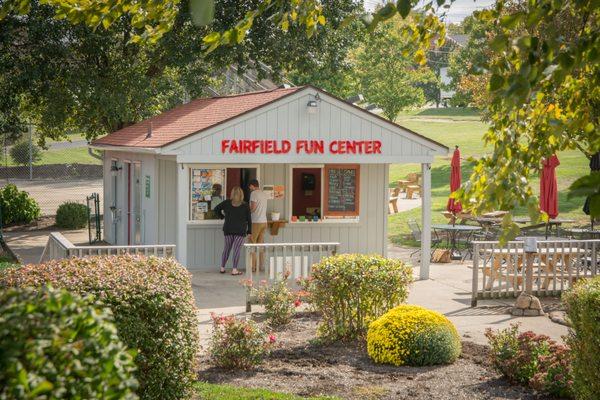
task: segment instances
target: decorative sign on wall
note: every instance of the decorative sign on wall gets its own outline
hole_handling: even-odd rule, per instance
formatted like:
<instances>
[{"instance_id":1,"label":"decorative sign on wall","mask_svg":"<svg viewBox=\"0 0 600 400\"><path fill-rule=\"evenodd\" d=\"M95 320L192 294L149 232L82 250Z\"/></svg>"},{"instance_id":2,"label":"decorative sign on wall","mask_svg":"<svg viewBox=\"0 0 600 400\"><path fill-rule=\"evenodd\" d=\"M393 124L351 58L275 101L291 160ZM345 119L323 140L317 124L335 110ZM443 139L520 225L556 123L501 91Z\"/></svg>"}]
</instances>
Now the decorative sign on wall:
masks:
<instances>
[{"instance_id":1,"label":"decorative sign on wall","mask_svg":"<svg viewBox=\"0 0 600 400\"><path fill-rule=\"evenodd\" d=\"M145 196L146 198L150 198L151 194L151 177L147 175L145 177Z\"/></svg>"},{"instance_id":2,"label":"decorative sign on wall","mask_svg":"<svg viewBox=\"0 0 600 400\"><path fill-rule=\"evenodd\" d=\"M221 141L221 150L223 154L287 154L293 151L298 154L381 154L382 141L374 140L335 140L328 142L321 140L298 140L293 143L288 140L230 140L226 139Z\"/></svg>"}]
</instances>

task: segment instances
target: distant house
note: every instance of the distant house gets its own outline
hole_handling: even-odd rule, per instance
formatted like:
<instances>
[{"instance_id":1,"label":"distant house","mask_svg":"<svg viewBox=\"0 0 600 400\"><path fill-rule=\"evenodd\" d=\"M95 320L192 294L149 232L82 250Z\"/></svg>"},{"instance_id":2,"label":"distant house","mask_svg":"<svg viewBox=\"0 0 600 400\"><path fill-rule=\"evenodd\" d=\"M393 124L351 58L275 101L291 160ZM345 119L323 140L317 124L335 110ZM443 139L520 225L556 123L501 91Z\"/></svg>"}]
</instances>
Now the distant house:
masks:
<instances>
[{"instance_id":1,"label":"distant house","mask_svg":"<svg viewBox=\"0 0 600 400\"><path fill-rule=\"evenodd\" d=\"M456 92L451 86L452 80L448 73L448 58L447 56L442 59L438 72L441 84L439 98L441 103L445 105L448 100L452 99ZM469 36L464 34L459 34L455 35L446 35L446 43L438 50L432 50L447 55L453 51L462 47L467 43Z\"/></svg>"}]
</instances>

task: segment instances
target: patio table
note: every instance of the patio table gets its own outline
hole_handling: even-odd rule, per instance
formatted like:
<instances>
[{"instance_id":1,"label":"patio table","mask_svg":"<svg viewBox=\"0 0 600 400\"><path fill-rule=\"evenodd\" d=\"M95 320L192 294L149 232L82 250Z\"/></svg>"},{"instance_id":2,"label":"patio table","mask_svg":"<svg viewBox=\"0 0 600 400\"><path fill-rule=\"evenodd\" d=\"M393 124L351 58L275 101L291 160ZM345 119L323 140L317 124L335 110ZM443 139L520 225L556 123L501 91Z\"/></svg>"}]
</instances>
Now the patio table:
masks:
<instances>
[{"instance_id":1,"label":"patio table","mask_svg":"<svg viewBox=\"0 0 600 400\"><path fill-rule=\"evenodd\" d=\"M467 240L474 232L481 231L483 228L479 226L465 225L439 224L436 224L431 227L436 231L444 231L448 233L447 239L448 238L447 242L450 246L451 258L455 259L461 259L462 257L461 253L457 247L457 241L461 234L466 234ZM454 256L458 252L458 258Z\"/></svg>"},{"instance_id":2,"label":"patio table","mask_svg":"<svg viewBox=\"0 0 600 400\"><path fill-rule=\"evenodd\" d=\"M554 218L556 219L551 219L547 222L541 222L537 224L527 226L522 229L532 229L544 227L546 228L546 238L551 231L554 226L557 236L559 233L559 228L564 224L571 223L575 223L576 221L572 219L568 219ZM500 225L502 221L502 218L496 218L482 217L475 220L481 225L487 228L492 227L490 226ZM511 220L517 224L521 224L523 225L531 223L531 219L527 217L516 217Z\"/></svg>"}]
</instances>

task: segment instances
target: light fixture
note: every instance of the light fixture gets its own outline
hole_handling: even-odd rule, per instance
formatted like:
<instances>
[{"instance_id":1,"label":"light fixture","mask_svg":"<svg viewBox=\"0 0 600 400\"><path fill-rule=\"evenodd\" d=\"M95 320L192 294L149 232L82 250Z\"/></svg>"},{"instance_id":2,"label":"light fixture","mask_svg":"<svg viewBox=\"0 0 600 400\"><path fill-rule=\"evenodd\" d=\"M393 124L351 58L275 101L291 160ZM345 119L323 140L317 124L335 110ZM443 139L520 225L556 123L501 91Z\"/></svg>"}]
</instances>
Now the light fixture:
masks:
<instances>
[{"instance_id":1,"label":"light fixture","mask_svg":"<svg viewBox=\"0 0 600 400\"><path fill-rule=\"evenodd\" d=\"M307 109L309 114L315 114L317 113L320 100L321 100L319 94L317 93L314 97L314 99L309 100L307 104Z\"/></svg>"},{"instance_id":2,"label":"light fixture","mask_svg":"<svg viewBox=\"0 0 600 400\"><path fill-rule=\"evenodd\" d=\"M112 164L110 170L112 177L117 176L117 174L121 169L122 171L122 167L118 167L117 164Z\"/></svg>"}]
</instances>

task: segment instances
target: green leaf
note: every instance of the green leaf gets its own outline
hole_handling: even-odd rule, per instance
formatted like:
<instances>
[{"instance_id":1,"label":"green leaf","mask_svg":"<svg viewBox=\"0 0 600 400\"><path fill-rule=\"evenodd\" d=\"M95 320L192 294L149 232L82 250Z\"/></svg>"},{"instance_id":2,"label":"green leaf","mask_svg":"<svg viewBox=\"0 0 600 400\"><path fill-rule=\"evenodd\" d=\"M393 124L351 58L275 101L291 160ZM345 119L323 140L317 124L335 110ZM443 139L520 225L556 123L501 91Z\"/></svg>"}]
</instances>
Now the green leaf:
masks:
<instances>
[{"instance_id":1,"label":"green leaf","mask_svg":"<svg viewBox=\"0 0 600 400\"><path fill-rule=\"evenodd\" d=\"M382 21L386 20L392 17L396 14L396 6L392 3L387 3L386 5L377 11L378 16L379 16Z\"/></svg>"},{"instance_id":2,"label":"green leaf","mask_svg":"<svg viewBox=\"0 0 600 400\"><path fill-rule=\"evenodd\" d=\"M398 0L397 3L396 7L398 11L399 14L404 18L406 18L409 14L411 10L412 6L412 4L411 0Z\"/></svg>"},{"instance_id":3,"label":"green leaf","mask_svg":"<svg viewBox=\"0 0 600 400\"><path fill-rule=\"evenodd\" d=\"M490 79L490 84L489 82L490 87L490 91L495 91L503 87L505 82L504 78L502 76L495 74L493 74Z\"/></svg>"},{"instance_id":4,"label":"green leaf","mask_svg":"<svg viewBox=\"0 0 600 400\"><path fill-rule=\"evenodd\" d=\"M189 3L190 13L192 21L195 26L206 26L210 24L214 19L215 7L214 0L190 0Z\"/></svg>"}]
</instances>

